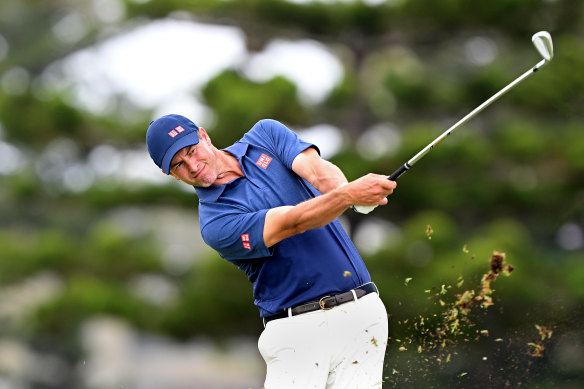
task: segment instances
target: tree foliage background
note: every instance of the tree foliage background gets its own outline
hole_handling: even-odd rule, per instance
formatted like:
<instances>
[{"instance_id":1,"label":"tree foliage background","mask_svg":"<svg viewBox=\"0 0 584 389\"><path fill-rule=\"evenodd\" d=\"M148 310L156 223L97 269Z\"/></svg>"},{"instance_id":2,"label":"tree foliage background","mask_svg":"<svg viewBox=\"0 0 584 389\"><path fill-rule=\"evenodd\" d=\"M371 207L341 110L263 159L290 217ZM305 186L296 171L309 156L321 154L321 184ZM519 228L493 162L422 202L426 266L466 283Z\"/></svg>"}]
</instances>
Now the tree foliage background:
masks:
<instances>
[{"instance_id":1,"label":"tree foliage background","mask_svg":"<svg viewBox=\"0 0 584 389\"><path fill-rule=\"evenodd\" d=\"M209 108L215 119L206 125L216 146L228 146L261 118L272 117L296 129L327 123L342 131L342 148L331 158L352 180L367 172L390 173L453 123L541 59L529 41L533 33L547 29L553 36L556 56L552 62L455 133L401 179L389 206L377 208L369 217L346 212L343 219L351 234L365 244L362 253L392 315L385 387L571 387L584 384L584 234L584 72L584 4L579 0L526 0L464 1L395 0L383 2L289 2L282 0L21 1L2 0L0 10L0 339L20 339L34 349L48 351L73 365L84 357L78 338L81 324L90 317L107 314L122 318L140 331L186 340L203 334L221 340L226 334L258 336L261 326L246 278L200 242L195 213L196 195L170 180L141 182L106 170L119 149L143 155L145 131L154 111L137 105L123 93L110 96L107 109L98 114L79 107L73 87L46 89L46 81L62 71L65 57L159 19L177 19L237 27L244 33L249 52L261 52L273 39L318 41L343 62L344 78L322 102L309 104L299 98L297 85L282 76L256 83L237 68L222 70L194 94ZM494 284L494 306L476 311L469 333L487 328L490 335L449 340L448 362L435 350L417 350L425 335L410 325L421 317L441 317L439 301L478 286L494 249L505 253L516 272ZM74 371L61 379L55 387L82 387ZM480 55L497 48L494 61L469 60L473 49ZM536 324L553 330L553 336L542 343ZM533 343L545 347L542 357L535 357ZM70 33L81 24L83 33L72 38ZM125 159L116 169L132 168ZM171 62L159 72L173 72ZM444 298L432 297L447 289ZM46 387L33 381L29 387Z\"/></svg>"}]
</instances>

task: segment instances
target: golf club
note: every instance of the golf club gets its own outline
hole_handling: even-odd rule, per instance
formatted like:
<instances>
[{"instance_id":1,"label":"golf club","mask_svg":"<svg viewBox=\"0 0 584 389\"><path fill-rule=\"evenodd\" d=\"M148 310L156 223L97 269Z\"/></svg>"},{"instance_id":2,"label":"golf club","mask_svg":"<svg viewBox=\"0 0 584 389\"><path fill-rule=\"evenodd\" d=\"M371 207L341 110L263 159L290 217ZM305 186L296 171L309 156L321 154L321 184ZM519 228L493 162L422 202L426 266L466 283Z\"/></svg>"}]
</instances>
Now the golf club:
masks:
<instances>
[{"instance_id":1,"label":"golf club","mask_svg":"<svg viewBox=\"0 0 584 389\"><path fill-rule=\"evenodd\" d=\"M519 83L532 74L538 71L541 67L550 62L553 57L553 45L551 35L546 31L541 31L533 35L532 40L535 47L543 58L540 62L499 91L468 114L448 129L409 160L388 176L388 179L394 181L409 169L431 150L456 129L465 123L499 98ZM355 205L354 208L358 213L369 213L377 206L363 206Z\"/></svg>"}]
</instances>

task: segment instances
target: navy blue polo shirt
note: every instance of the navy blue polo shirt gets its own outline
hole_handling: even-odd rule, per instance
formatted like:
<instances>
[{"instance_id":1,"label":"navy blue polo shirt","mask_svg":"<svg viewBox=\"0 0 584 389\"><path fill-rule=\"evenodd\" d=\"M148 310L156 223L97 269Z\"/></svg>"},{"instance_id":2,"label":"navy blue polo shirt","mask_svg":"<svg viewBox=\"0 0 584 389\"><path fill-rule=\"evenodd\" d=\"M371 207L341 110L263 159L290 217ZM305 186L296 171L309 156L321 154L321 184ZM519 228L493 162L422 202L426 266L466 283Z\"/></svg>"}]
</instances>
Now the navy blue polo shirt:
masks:
<instances>
[{"instance_id":1,"label":"navy blue polo shirt","mask_svg":"<svg viewBox=\"0 0 584 389\"><path fill-rule=\"evenodd\" d=\"M253 286L254 299L262 317L273 315L289 307L309 301L317 300L324 296L344 292L371 280L363 260L337 219L324 227L307 231L285 239L269 248L263 242L263 232L266 212L272 208L287 205L294 205L321 194L315 188L292 171L292 162L298 154L310 147L319 148L301 140L297 135L282 124L273 120L261 120L242 139L224 150L236 157L240 164L244 175L224 185L196 189L199 199L199 215L201 232L204 241L226 259L245 272Z\"/></svg>"}]
</instances>

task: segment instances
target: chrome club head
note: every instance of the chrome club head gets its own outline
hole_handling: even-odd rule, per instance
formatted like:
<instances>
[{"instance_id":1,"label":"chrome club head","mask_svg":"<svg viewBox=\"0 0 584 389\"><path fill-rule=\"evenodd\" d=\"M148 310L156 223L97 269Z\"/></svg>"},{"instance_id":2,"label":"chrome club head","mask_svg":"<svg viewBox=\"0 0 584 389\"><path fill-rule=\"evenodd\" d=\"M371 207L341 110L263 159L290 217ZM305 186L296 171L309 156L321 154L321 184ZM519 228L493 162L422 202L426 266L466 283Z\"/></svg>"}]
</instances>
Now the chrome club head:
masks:
<instances>
[{"instance_id":1,"label":"chrome club head","mask_svg":"<svg viewBox=\"0 0 584 389\"><path fill-rule=\"evenodd\" d=\"M532 40L535 47L542 56L546 61L550 61L553 57L554 53L553 52L553 45L551 35L546 31L541 31L533 35Z\"/></svg>"}]
</instances>

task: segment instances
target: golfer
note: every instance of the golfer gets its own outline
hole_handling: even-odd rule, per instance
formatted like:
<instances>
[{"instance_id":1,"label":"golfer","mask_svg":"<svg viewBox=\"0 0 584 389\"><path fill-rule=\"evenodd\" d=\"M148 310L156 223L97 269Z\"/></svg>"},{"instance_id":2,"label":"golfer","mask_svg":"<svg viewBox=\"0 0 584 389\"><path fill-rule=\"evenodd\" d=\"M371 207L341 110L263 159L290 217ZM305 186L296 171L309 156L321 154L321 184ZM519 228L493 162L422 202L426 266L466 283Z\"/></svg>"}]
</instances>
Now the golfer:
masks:
<instances>
[{"instance_id":1,"label":"golfer","mask_svg":"<svg viewBox=\"0 0 584 389\"><path fill-rule=\"evenodd\" d=\"M205 130L182 115L166 115L152 122L147 131L147 147L154 162L166 174L195 187L199 200L200 229L205 242L246 274L253 286L254 299L265 327L258 342L259 350L267 365L265 389L362 389L381 388L383 364L388 333L386 309L360 255L336 218L353 205L384 205L397 184L383 175L369 174L349 183L339 168L320 157L318 147L302 140L284 125L274 120L260 120L239 141L224 149L216 148Z\"/></svg>"}]
</instances>

